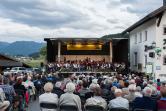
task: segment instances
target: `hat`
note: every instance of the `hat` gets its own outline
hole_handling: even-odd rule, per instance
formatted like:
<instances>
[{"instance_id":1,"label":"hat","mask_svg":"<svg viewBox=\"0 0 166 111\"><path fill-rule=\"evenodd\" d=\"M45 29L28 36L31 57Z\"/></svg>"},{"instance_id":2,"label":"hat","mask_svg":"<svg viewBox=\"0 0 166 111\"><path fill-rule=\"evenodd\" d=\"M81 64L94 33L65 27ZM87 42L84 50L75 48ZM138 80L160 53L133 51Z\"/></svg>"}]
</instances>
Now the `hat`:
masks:
<instances>
[{"instance_id":1,"label":"hat","mask_svg":"<svg viewBox=\"0 0 166 111\"><path fill-rule=\"evenodd\" d=\"M122 93L122 90L120 89L115 89L115 93Z\"/></svg>"}]
</instances>

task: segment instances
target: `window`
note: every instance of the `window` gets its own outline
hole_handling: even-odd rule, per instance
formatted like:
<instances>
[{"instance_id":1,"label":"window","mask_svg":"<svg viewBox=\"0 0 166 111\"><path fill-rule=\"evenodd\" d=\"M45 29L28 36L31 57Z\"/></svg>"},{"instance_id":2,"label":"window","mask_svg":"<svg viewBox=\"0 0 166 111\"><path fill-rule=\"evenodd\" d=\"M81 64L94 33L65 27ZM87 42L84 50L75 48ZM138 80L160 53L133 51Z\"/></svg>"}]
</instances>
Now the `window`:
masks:
<instances>
[{"instance_id":1,"label":"window","mask_svg":"<svg viewBox=\"0 0 166 111\"><path fill-rule=\"evenodd\" d=\"M163 58L163 65L166 65L166 54Z\"/></svg>"},{"instance_id":2,"label":"window","mask_svg":"<svg viewBox=\"0 0 166 111\"><path fill-rule=\"evenodd\" d=\"M135 34L135 44L137 44L137 34Z\"/></svg>"},{"instance_id":3,"label":"window","mask_svg":"<svg viewBox=\"0 0 166 111\"><path fill-rule=\"evenodd\" d=\"M140 37L139 41L141 44L142 40L142 33L140 33Z\"/></svg>"},{"instance_id":4,"label":"window","mask_svg":"<svg viewBox=\"0 0 166 111\"><path fill-rule=\"evenodd\" d=\"M166 25L163 29L163 34L166 35Z\"/></svg>"},{"instance_id":5,"label":"window","mask_svg":"<svg viewBox=\"0 0 166 111\"><path fill-rule=\"evenodd\" d=\"M147 41L148 33L149 32L145 31L145 41Z\"/></svg>"},{"instance_id":6,"label":"window","mask_svg":"<svg viewBox=\"0 0 166 111\"><path fill-rule=\"evenodd\" d=\"M138 63L137 58L137 52L134 52L134 64L136 67Z\"/></svg>"},{"instance_id":7,"label":"window","mask_svg":"<svg viewBox=\"0 0 166 111\"><path fill-rule=\"evenodd\" d=\"M147 55L145 55L145 68L147 64Z\"/></svg>"}]
</instances>

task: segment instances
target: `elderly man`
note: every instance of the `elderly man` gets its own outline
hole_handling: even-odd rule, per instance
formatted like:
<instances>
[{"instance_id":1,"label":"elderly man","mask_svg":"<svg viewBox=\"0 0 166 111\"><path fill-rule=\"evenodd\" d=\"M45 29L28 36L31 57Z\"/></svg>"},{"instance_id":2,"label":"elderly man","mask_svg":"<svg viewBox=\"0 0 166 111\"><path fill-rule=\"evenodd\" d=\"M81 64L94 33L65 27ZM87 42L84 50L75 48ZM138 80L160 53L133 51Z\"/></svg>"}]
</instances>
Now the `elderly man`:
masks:
<instances>
[{"instance_id":1,"label":"elderly man","mask_svg":"<svg viewBox=\"0 0 166 111\"><path fill-rule=\"evenodd\" d=\"M122 97L122 90L120 89L115 89L115 94L116 98L111 100L108 105L109 109L113 108L117 108L121 107L122 108L129 109L129 101L126 99Z\"/></svg>"},{"instance_id":2,"label":"elderly man","mask_svg":"<svg viewBox=\"0 0 166 111\"><path fill-rule=\"evenodd\" d=\"M1 77L0 80L0 88L2 88L4 92L7 99L8 100L9 100L11 104L12 102L14 94L15 96L15 91L13 87L14 86L9 85L9 79L4 77Z\"/></svg>"},{"instance_id":3,"label":"elderly man","mask_svg":"<svg viewBox=\"0 0 166 111\"><path fill-rule=\"evenodd\" d=\"M93 90L94 96L86 100L85 106L92 105L97 105L103 107L103 109L105 109L106 111L107 107L107 103L101 96L101 89L98 87L94 87Z\"/></svg>"},{"instance_id":4,"label":"elderly man","mask_svg":"<svg viewBox=\"0 0 166 111\"><path fill-rule=\"evenodd\" d=\"M5 111L8 107L10 104L10 102L9 101L5 101L5 95L2 88L0 88L0 111Z\"/></svg>"},{"instance_id":5,"label":"elderly man","mask_svg":"<svg viewBox=\"0 0 166 111\"><path fill-rule=\"evenodd\" d=\"M56 82L53 92L54 93L58 95L58 97L59 99L61 95L65 93L64 92L61 88L60 90L61 84L61 82L57 81L59 82Z\"/></svg>"},{"instance_id":6,"label":"elderly man","mask_svg":"<svg viewBox=\"0 0 166 111\"><path fill-rule=\"evenodd\" d=\"M67 83L65 91L66 93L61 95L60 97L59 104L60 106L65 105L72 105L77 107L78 109L78 111L82 111L81 106L81 101L79 96L72 93L75 91L75 84L71 83L73 82L68 82L70 83Z\"/></svg>"},{"instance_id":7,"label":"elderly man","mask_svg":"<svg viewBox=\"0 0 166 111\"><path fill-rule=\"evenodd\" d=\"M44 85L44 89L45 93L39 96L39 103L53 103L58 105L58 98L57 94L55 94L51 93L53 89L53 84L49 82ZM42 109L42 111L49 111L47 110L49 109ZM49 110L50 111L57 111L55 110Z\"/></svg>"},{"instance_id":8,"label":"elderly man","mask_svg":"<svg viewBox=\"0 0 166 111\"><path fill-rule=\"evenodd\" d=\"M145 87L143 90L143 97L137 97L133 102L133 111L136 109L144 109L149 110L156 111L156 101L152 100L151 97L152 93L152 89L148 87Z\"/></svg>"}]
</instances>

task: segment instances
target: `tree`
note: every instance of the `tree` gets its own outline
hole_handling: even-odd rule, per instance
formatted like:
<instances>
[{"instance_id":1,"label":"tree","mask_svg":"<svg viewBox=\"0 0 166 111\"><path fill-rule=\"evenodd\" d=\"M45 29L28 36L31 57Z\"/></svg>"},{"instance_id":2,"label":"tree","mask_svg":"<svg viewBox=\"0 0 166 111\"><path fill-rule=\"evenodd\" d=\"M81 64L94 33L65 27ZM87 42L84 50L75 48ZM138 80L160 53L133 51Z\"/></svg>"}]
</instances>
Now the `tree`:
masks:
<instances>
[{"instance_id":1,"label":"tree","mask_svg":"<svg viewBox=\"0 0 166 111\"><path fill-rule=\"evenodd\" d=\"M46 56L47 52L47 46L43 46L40 50L40 55L45 56Z\"/></svg>"}]
</instances>

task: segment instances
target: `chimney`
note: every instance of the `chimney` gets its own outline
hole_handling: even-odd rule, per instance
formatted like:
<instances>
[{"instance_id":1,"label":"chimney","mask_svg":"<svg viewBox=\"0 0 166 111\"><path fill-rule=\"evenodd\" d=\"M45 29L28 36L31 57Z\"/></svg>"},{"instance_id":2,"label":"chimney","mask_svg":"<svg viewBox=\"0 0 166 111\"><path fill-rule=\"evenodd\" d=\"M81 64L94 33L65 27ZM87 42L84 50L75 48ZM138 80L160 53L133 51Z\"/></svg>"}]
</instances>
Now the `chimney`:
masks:
<instances>
[{"instance_id":1,"label":"chimney","mask_svg":"<svg viewBox=\"0 0 166 111\"><path fill-rule=\"evenodd\" d=\"M163 0L163 6L166 6L166 0Z\"/></svg>"}]
</instances>

